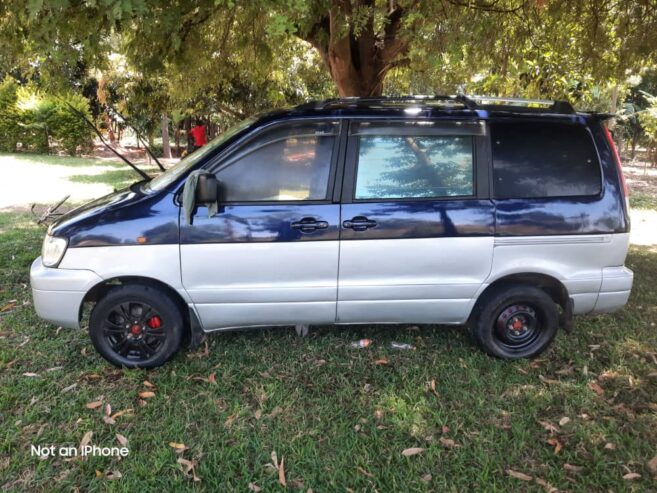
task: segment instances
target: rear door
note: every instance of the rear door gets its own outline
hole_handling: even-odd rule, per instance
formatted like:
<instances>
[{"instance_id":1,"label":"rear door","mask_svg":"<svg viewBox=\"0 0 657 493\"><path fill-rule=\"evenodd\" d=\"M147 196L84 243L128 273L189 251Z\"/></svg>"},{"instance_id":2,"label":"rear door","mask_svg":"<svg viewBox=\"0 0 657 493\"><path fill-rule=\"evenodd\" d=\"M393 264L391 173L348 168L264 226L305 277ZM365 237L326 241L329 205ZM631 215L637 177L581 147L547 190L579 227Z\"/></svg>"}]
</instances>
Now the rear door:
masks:
<instances>
[{"instance_id":1,"label":"rear door","mask_svg":"<svg viewBox=\"0 0 657 493\"><path fill-rule=\"evenodd\" d=\"M488 146L485 123L479 121L413 122L354 121L350 124L343 194L338 300L338 322L345 323L405 322L430 323L459 323L464 321L468 305L490 271L493 251L494 211L489 195Z\"/></svg>"},{"instance_id":2,"label":"rear door","mask_svg":"<svg viewBox=\"0 0 657 493\"><path fill-rule=\"evenodd\" d=\"M340 123L335 121L306 120L278 123L263 129L215 165L213 169L221 185L223 197L215 217L207 217L207 208L198 208L191 225L181 225L181 263L183 284L193 301L205 330L238 326L274 325L303 323L334 323L336 311L340 205L332 199L339 145Z\"/></svg>"}]
</instances>

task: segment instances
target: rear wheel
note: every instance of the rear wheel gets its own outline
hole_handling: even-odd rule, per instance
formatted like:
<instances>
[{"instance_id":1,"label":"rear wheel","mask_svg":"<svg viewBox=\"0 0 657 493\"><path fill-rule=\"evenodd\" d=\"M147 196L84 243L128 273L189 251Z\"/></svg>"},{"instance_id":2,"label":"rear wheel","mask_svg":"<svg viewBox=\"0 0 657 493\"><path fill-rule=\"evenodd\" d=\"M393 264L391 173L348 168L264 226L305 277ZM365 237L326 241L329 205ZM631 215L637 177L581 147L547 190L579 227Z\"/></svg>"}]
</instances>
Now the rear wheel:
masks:
<instances>
[{"instance_id":1,"label":"rear wheel","mask_svg":"<svg viewBox=\"0 0 657 493\"><path fill-rule=\"evenodd\" d=\"M90 317L89 330L92 342L97 351L107 360L117 366L131 368L153 368L161 365L171 358L180 347L183 333L183 318L175 301L165 292L154 287L139 285L124 285L112 289L95 305Z\"/></svg>"},{"instance_id":2,"label":"rear wheel","mask_svg":"<svg viewBox=\"0 0 657 493\"><path fill-rule=\"evenodd\" d=\"M542 353L549 345L555 336L558 329L558 313L556 304L547 293L540 289L529 285L516 285L499 288L478 303L470 327L471 333L476 344L487 353L500 358L509 359L530 358Z\"/></svg>"}]
</instances>

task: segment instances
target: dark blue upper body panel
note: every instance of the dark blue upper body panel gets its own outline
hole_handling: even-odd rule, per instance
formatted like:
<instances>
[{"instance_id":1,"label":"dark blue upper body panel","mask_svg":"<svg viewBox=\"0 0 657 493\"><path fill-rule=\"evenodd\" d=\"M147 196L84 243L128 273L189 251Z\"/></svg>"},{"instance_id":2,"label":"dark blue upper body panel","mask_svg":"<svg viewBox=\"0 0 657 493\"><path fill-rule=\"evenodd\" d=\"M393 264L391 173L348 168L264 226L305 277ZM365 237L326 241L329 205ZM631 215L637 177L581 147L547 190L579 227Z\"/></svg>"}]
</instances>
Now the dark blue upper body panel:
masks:
<instances>
[{"instance_id":1,"label":"dark blue upper body panel","mask_svg":"<svg viewBox=\"0 0 657 493\"><path fill-rule=\"evenodd\" d=\"M629 231L629 222L616 166L600 122L595 117L582 114L561 115L537 113L522 115L524 119L574 122L589 127L599 153L602 171L602 191L599 197L570 197L566 198L493 200L488 196L479 196L474 199L363 202L310 204L273 203L269 204L225 204L214 218L207 219L204 208L199 208L192 226L180 225L180 209L173 199L184 183L187 173L182 175L164 190L148 194L138 185L92 202L67 214L53 225L52 234L68 238L70 247L117 245L235 242L312 241L344 239L377 239L499 235L510 236L618 233ZM420 112L409 117L404 106L381 107L373 105L367 108L346 106L337 108L304 106L285 111L275 111L262 116L251 126L236 135L189 171L206 166L226 150L240 144L250 134L263 126L280 121L309 118L351 119L468 119L491 120L500 117L509 118L511 113L459 108L422 108ZM364 233L342 227L342 221L364 215L377 222L377 226ZM291 223L308 217L328 222L327 228L307 233L291 227Z\"/></svg>"}]
</instances>

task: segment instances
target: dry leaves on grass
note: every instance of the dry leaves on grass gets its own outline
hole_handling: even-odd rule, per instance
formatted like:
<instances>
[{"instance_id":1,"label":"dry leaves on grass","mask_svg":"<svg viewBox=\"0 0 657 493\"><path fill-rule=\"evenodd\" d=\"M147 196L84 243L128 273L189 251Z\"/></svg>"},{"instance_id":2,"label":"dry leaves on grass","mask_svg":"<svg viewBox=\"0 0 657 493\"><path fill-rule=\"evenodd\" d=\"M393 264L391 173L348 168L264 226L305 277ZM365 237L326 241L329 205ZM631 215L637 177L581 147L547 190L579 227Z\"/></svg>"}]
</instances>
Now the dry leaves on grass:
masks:
<instances>
[{"instance_id":1,"label":"dry leaves on grass","mask_svg":"<svg viewBox=\"0 0 657 493\"><path fill-rule=\"evenodd\" d=\"M597 395L602 396L604 395L604 390L597 382L593 381L590 381L588 385L590 389L594 391Z\"/></svg>"},{"instance_id":2,"label":"dry leaves on grass","mask_svg":"<svg viewBox=\"0 0 657 493\"><path fill-rule=\"evenodd\" d=\"M87 403L85 406L88 409L94 410L99 408L101 407L103 403L102 399L100 400L99 400Z\"/></svg>"},{"instance_id":3,"label":"dry leaves on grass","mask_svg":"<svg viewBox=\"0 0 657 493\"><path fill-rule=\"evenodd\" d=\"M250 482L249 484L248 482L248 489L253 492L256 493L261 492L262 490L261 488L254 483Z\"/></svg>"},{"instance_id":4,"label":"dry leaves on grass","mask_svg":"<svg viewBox=\"0 0 657 493\"><path fill-rule=\"evenodd\" d=\"M554 448L554 453L557 454L561 451L562 447L562 444L555 438L551 438L547 440L547 443L553 446Z\"/></svg>"},{"instance_id":5,"label":"dry leaves on grass","mask_svg":"<svg viewBox=\"0 0 657 493\"><path fill-rule=\"evenodd\" d=\"M151 398L155 396L155 392L151 391L142 391L138 394L140 398L145 399Z\"/></svg>"},{"instance_id":6,"label":"dry leaves on grass","mask_svg":"<svg viewBox=\"0 0 657 493\"><path fill-rule=\"evenodd\" d=\"M648 469L653 475L657 474L657 455L654 457L646 464Z\"/></svg>"},{"instance_id":7,"label":"dry leaves on grass","mask_svg":"<svg viewBox=\"0 0 657 493\"><path fill-rule=\"evenodd\" d=\"M367 477L372 478L374 477L374 475L363 468L359 466L356 466L356 469L361 473Z\"/></svg>"},{"instance_id":8,"label":"dry leaves on grass","mask_svg":"<svg viewBox=\"0 0 657 493\"><path fill-rule=\"evenodd\" d=\"M529 475L513 470L510 469L506 470L507 475L523 481L532 481L533 477Z\"/></svg>"},{"instance_id":9,"label":"dry leaves on grass","mask_svg":"<svg viewBox=\"0 0 657 493\"><path fill-rule=\"evenodd\" d=\"M631 472L621 476L626 480L633 480L641 478L641 475L637 473Z\"/></svg>"},{"instance_id":10,"label":"dry leaves on grass","mask_svg":"<svg viewBox=\"0 0 657 493\"><path fill-rule=\"evenodd\" d=\"M563 466L566 471L574 473L580 473L584 468L581 466L577 466L567 463L566 462Z\"/></svg>"},{"instance_id":11,"label":"dry leaves on grass","mask_svg":"<svg viewBox=\"0 0 657 493\"><path fill-rule=\"evenodd\" d=\"M559 426L563 426L562 427L569 423L572 420L568 417L562 417L559 421Z\"/></svg>"},{"instance_id":12,"label":"dry leaves on grass","mask_svg":"<svg viewBox=\"0 0 657 493\"><path fill-rule=\"evenodd\" d=\"M119 444L124 447L127 446L128 442L128 439L123 435L117 433L116 436L116 438Z\"/></svg>"},{"instance_id":13,"label":"dry leaves on grass","mask_svg":"<svg viewBox=\"0 0 657 493\"><path fill-rule=\"evenodd\" d=\"M154 384L147 380L145 380L144 379L143 384L145 387L153 389L157 387Z\"/></svg>"},{"instance_id":14,"label":"dry leaves on grass","mask_svg":"<svg viewBox=\"0 0 657 493\"><path fill-rule=\"evenodd\" d=\"M190 449L184 443L170 442L169 441L169 446L174 449L175 452L179 454L184 452L184 451Z\"/></svg>"},{"instance_id":15,"label":"dry leaves on grass","mask_svg":"<svg viewBox=\"0 0 657 493\"><path fill-rule=\"evenodd\" d=\"M458 447L454 440L442 437L441 438L440 436L439 441L444 448L449 449L450 449Z\"/></svg>"},{"instance_id":16,"label":"dry leaves on grass","mask_svg":"<svg viewBox=\"0 0 657 493\"><path fill-rule=\"evenodd\" d=\"M177 463L180 464L183 471L186 476L192 478L195 483L201 481L200 477L197 476L195 472L195 468L198 462L195 460L190 461L181 457L177 459Z\"/></svg>"},{"instance_id":17,"label":"dry leaves on grass","mask_svg":"<svg viewBox=\"0 0 657 493\"><path fill-rule=\"evenodd\" d=\"M408 448L403 450L402 453L403 456L408 457L414 456L423 453L425 449L424 448L416 447L411 447L413 448Z\"/></svg>"},{"instance_id":18,"label":"dry leaves on grass","mask_svg":"<svg viewBox=\"0 0 657 493\"><path fill-rule=\"evenodd\" d=\"M11 300L0 308L0 312L7 312L11 310L16 306L17 300Z\"/></svg>"},{"instance_id":19,"label":"dry leaves on grass","mask_svg":"<svg viewBox=\"0 0 657 493\"><path fill-rule=\"evenodd\" d=\"M374 361L374 364L377 365L384 366L382 365L387 365L389 364L389 360L385 358L381 358Z\"/></svg>"},{"instance_id":20,"label":"dry leaves on grass","mask_svg":"<svg viewBox=\"0 0 657 493\"><path fill-rule=\"evenodd\" d=\"M274 450L271 454L271 462L266 464L265 466L273 469L277 471L278 475L278 479L280 484L285 487L287 486L284 464L284 457L281 457L280 463L278 460L277 455Z\"/></svg>"}]
</instances>

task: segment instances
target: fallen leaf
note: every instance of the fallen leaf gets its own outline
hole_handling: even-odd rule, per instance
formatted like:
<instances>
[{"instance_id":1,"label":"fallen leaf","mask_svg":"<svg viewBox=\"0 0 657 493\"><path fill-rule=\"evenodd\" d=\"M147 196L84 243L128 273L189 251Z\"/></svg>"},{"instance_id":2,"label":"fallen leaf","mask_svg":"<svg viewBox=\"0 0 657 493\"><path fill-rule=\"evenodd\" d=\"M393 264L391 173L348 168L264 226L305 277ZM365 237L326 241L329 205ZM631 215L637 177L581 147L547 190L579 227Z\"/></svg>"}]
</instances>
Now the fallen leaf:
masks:
<instances>
[{"instance_id":1,"label":"fallen leaf","mask_svg":"<svg viewBox=\"0 0 657 493\"><path fill-rule=\"evenodd\" d=\"M248 485L249 490L255 493L262 491L262 489L254 483L250 482Z\"/></svg>"},{"instance_id":2,"label":"fallen leaf","mask_svg":"<svg viewBox=\"0 0 657 493\"><path fill-rule=\"evenodd\" d=\"M560 442L556 439L555 438L551 438L547 440L547 443L553 446L554 448L554 453L557 454L559 453L562 448L562 446Z\"/></svg>"},{"instance_id":3,"label":"fallen leaf","mask_svg":"<svg viewBox=\"0 0 657 493\"><path fill-rule=\"evenodd\" d=\"M112 480L120 479L122 476L122 474L118 471L111 471L105 474L105 479Z\"/></svg>"},{"instance_id":4,"label":"fallen leaf","mask_svg":"<svg viewBox=\"0 0 657 493\"><path fill-rule=\"evenodd\" d=\"M535 482L543 487L546 493L557 493L558 489L550 484L546 481L540 478L537 477L533 479Z\"/></svg>"},{"instance_id":5,"label":"fallen leaf","mask_svg":"<svg viewBox=\"0 0 657 493\"><path fill-rule=\"evenodd\" d=\"M384 416L384 412L382 410L378 409L376 410L375 411L374 416L376 421L380 421L382 420Z\"/></svg>"},{"instance_id":6,"label":"fallen leaf","mask_svg":"<svg viewBox=\"0 0 657 493\"><path fill-rule=\"evenodd\" d=\"M81 448L89 444L90 443L93 436L93 432L91 431L89 431L84 434L82 439L80 443L80 448Z\"/></svg>"},{"instance_id":7,"label":"fallen leaf","mask_svg":"<svg viewBox=\"0 0 657 493\"><path fill-rule=\"evenodd\" d=\"M416 455L422 453L426 449L417 447L412 447L414 448L408 448L402 451L402 455L408 457Z\"/></svg>"},{"instance_id":8,"label":"fallen leaf","mask_svg":"<svg viewBox=\"0 0 657 493\"><path fill-rule=\"evenodd\" d=\"M208 380L209 383L217 385L216 376L216 372L214 372L209 375L207 380Z\"/></svg>"},{"instance_id":9,"label":"fallen leaf","mask_svg":"<svg viewBox=\"0 0 657 493\"><path fill-rule=\"evenodd\" d=\"M286 485L286 480L284 466L284 457L281 457L280 466L279 464L278 470L278 474L279 482L284 488L287 484Z\"/></svg>"},{"instance_id":10,"label":"fallen leaf","mask_svg":"<svg viewBox=\"0 0 657 493\"><path fill-rule=\"evenodd\" d=\"M105 407L105 416L111 416L111 406L108 402Z\"/></svg>"},{"instance_id":11,"label":"fallen leaf","mask_svg":"<svg viewBox=\"0 0 657 493\"><path fill-rule=\"evenodd\" d=\"M148 380L144 380L143 383L144 386L148 388L155 388L155 385L149 381Z\"/></svg>"},{"instance_id":12,"label":"fallen leaf","mask_svg":"<svg viewBox=\"0 0 657 493\"><path fill-rule=\"evenodd\" d=\"M283 412L283 408L279 407L281 406L277 406L269 413L268 417L271 419L272 419Z\"/></svg>"},{"instance_id":13,"label":"fallen leaf","mask_svg":"<svg viewBox=\"0 0 657 493\"><path fill-rule=\"evenodd\" d=\"M590 389L594 391L597 395L601 396L604 395L604 390L597 382L593 381L590 381L588 385Z\"/></svg>"},{"instance_id":14,"label":"fallen leaf","mask_svg":"<svg viewBox=\"0 0 657 493\"><path fill-rule=\"evenodd\" d=\"M151 398L155 396L155 393L151 391L142 391L140 392L139 393L139 397L141 397L143 399Z\"/></svg>"},{"instance_id":15,"label":"fallen leaf","mask_svg":"<svg viewBox=\"0 0 657 493\"><path fill-rule=\"evenodd\" d=\"M541 375L539 375L539 379L544 383L548 384L549 385L559 384L560 383L559 380L552 379L546 378Z\"/></svg>"},{"instance_id":16,"label":"fallen leaf","mask_svg":"<svg viewBox=\"0 0 657 493\"><path fill-rule=\"evenodd\" d=\"M560 419L559 424L559 425L563 427L564 426L570 422L572 420L568 417L564 417Z\"/></svg>"},{"instance_id":17,"label":"fallen leaf","mask_svg":"<svg viewBox=\"0 0 657 493\"><path fill-rule=\"evenodd\" d=\"M622 476L624 480L632 480L636 479L641 478L641 475L637 473L635 473L631 472L633 473L628 473Z\"/></svg>"},{"instance_id":18,"label":"fallen leaf","mask_svg":"<svg viewBox=\"0 0 657 493\"><path fill-rule=\"evenodd\" d=\"M430 474L426 474L421 477L421 481L425 483L429 483L432 479L432 475Z\"/></svg>"},{"instance_id":19,"label":"fallen leaf","mask_svg":"<svg viewBox=\"0 0 657 493\"><path fill-rule=\"evenodd\" d=\"M539 421L539 424L541 424L545 430L551 433L555 433L559 431L557 427L551 423L547 421Z\"/></svg>"},{"instance_id":20,"label":"fallen leaf","mask_svg":"<svg viewBox=\"0 0 657 493\"><path fill-rule=\"evenodd\" d=\"M534 478L533 477L523 473L509 469L505 472L510 476L523 481L530 481Z\"/></svg>"},{"instance_id":21,"label":"fallen leaf","mask_svg":"<svg viewBox=\"0 0 657 493\"><path fill-rule=\"evenodd\" d=\"M583 469L583 467L582 466L578 466L572 465L568 463L565 463L563 466L565 470L570 471L568 472L578 473L582 471Z\"/></svg>"},{"instance_id":22,"label":"fallen leaf","mask_svg":"<svg viewBox=\"0 0 657 493\"><path fill-rule=\"evenodd\" d=\"M102 405L102 400L98 400L100 401L95 401L88 403L87 403L85 407L92 410L100 408Z\"/></svg>"},{"instance_id":23,"label":"fallen leaf","mask_svg":"<svg viewBox=\"0 0 657 493\"><path fill-rule=\"evenodd\" d=\"M31 372L30 372L23 373L23 376L28 377L38 377L40 376L36 373Z\"/></svg>"},{"instance_id":24,"label":"fallen leaf","mask_svg":"<svg viewBox=\"0 0 657 493\"><path fill-rule=\"evenodd\" d=\"M647 467L649 471L653 474L657 474L657 455L651 459L647 464Z\"/></svg>"},{"instance_id":25,"label":"fallen leaf","mask_svg":"<svg viewBox=\"0 0 657 493\"><path fill-rule=\"evenodd\" d=\"M15 307L16 303L16 300L12 300L4 305L0 308L0 312L6 312L10 310Z\"/></svg>"},{"instance_id":26,"label":"fallen leaf","mask_svg":"<svg viewBox=\"0 0 657 493\"><path fill-rule=\"evenodd\" d=\"M77 383L73 383L73 384L66 387L61 390L61 393L65 393L70 391L76 388L77 387Z\"/></svg>"},{"instance_id":27,"label":"fallen leaf","mask_svg":"<svg viewBox=\"0 0 657 493\"><path fill-rule=\"evenodd\" d=\"M124 436L120 434L116 434L116 438L119 444L125 447L128 443L128 439Z\"/></svg>"},{"instance_id":28,"label":"fallen leaf","mask_svg":"<svg viewBox=\"0 0 657 493\"><path fill-rule=\"evenodd\" d=\"M103 421L107 424L112 425L116 424L116 421L111 417L106 415L104 416L103 417Z\"/></svg>"},{"instance_id":29,"label":"fallen leaf","mask_svg":"<svg viewBox=\"0 0 657 493\"><path fill-rule=\"evenodd\" d=\"M184 474L188 476L191 473L193 481L197 482L201 479L195 474L195 470L196 462L188 460L180 457L177 461L183 468Z\"/></svg>"},{"instance_id":30,"label":"fallen leaf","mask_svg":"<svg viewBox=\"0 0 657 493\"><path fill-rule=\"evenodd\" d=\"M258 420L262 417L262 411L261 409L257 409L254 414L255 419Z\"/></svg>"},{"instance_id":31,"label":"fallen leaf","mask_svg":"<svg viewBox=\"0 0 657 493\"><path fill-rule=\"evenodd\" d=\"M457 447L457 446L454 440L442 437L441 438L440 436L439 441L444 448L449 449Z\"/></svg>"},{"instance_id":32,"label":"fallen leaf","mask_svg":"<svg viewBox=\"0 0 657 493\"><path fill-rule=\"evenodd\" d=\"M169 446L177 450L186 450L188 447L183 443L169 442Z\"/></svg>"},{"instance_id":33,"label":"fallen leaf","mask_svg":"<svg viewBox=\"0 0 657 493\"><path fill-rule=\"evenodd\" d=\"M131 414L135 411L131 408L127 409L125 409L117 412L112 415L111 417L114 419L115 419L124 415L129 414Z\"/></svg>"},{"instance_id":34,"label":"fallen leaf","mask_svg":"<svg viewBox=\"0 0 657 493\"><path fill-rule=\"evenodd\" d=\"M616 448L615 444L614 444L610 442L608 443L606 443L604 447L605 450L615 450Z\"/></svg>"},{"instance_id":35,"label":"fallen leaf","mask_svg":"<svg viewBox=\"0 0 657 493\"><path fill-rule=\"evenodd\" d=\"M373 363L376 365L387 365L389 364L389 360L384 358L382 358L377 360Z\"/></svg>"},{"instance_id":36,"label":"fallen leaf","mask_svg":"<svg viewBox=\"0 0 657 493\"><path fill-rule=\"evenodd\" d=\"M374 475L363 468L359 466L357 466L356 469L360 472L367 477L371 478L375 476Z\"/></svg>"}]
</instances>

